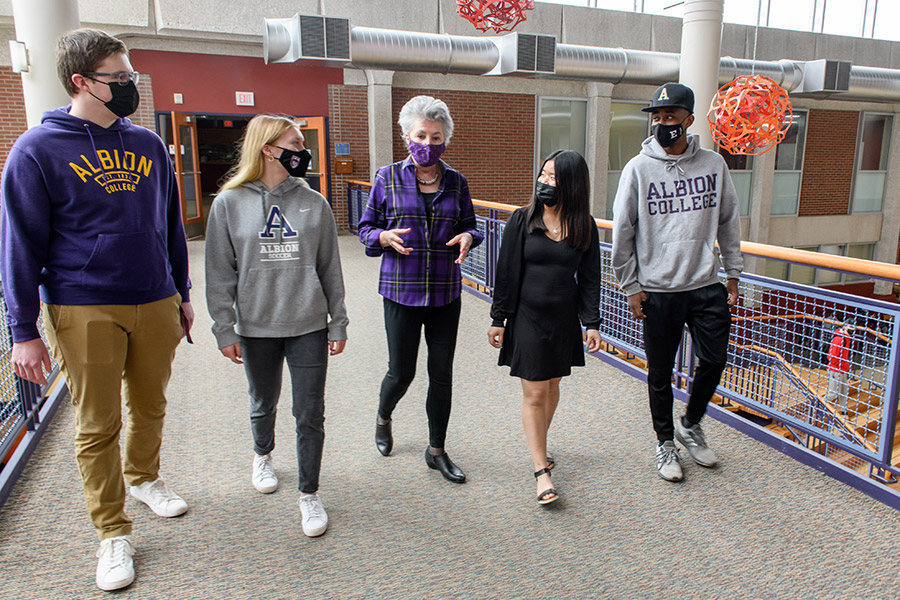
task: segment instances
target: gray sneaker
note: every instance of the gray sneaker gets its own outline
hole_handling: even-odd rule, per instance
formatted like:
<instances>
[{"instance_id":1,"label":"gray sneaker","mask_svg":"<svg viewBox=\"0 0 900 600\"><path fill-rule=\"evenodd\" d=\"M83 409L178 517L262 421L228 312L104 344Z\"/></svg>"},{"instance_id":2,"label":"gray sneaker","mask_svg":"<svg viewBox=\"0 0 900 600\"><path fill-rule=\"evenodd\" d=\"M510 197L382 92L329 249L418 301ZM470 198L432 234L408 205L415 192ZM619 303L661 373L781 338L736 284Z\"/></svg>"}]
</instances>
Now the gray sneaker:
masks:
<instances>
[{"instance_id":1,"label":"gray sneaker","mask_svg":"<svg viewBox=\"0 0 900 600\"><path fill-rule=\"evenodd\" d=\"M675 482L683 480L683 474L681 466L679 453L673 441L668 440L657 446L656 452L657 470L660 477L666 480Z\"/></svg>"},{"instance_id":2,"label":"gray sneaker","mask_svg":"<svg viewBox=\"0 0 900 600\"><path fill-rule=\"evenodd\" d=\"M718 459L712 450L708 446L705 439L705 435L699 423L690 428L684 427L680 418L675 420L675 437L688 451L695 462L705 467L713 467L718 463Z\"/></svg>"}]
</instances>

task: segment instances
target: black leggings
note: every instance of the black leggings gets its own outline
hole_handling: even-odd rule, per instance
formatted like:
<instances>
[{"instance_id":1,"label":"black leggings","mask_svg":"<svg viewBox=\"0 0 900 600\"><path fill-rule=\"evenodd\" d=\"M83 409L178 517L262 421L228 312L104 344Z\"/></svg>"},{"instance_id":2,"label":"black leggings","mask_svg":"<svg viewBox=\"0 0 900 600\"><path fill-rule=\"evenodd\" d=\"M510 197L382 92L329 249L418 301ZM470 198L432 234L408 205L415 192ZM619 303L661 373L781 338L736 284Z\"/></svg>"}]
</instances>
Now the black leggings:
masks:
<instances>
[{"instance_id":1,"label":"black leggings","mask_svg":"<svg viewBox=\"0 0 900 600\"><path fill-rule=\"evenodd\" d=\"M660 443L674 438L672 374L677 351L681 342L684 324L688 326L698 362L685 415L691 424L699 423L718 384L726 363L731 321L725 286L718 283L706 287L685 292L665 293L648 293L644 308L646 318L643 323L644 343L648 366L648 386L650 406L654 429Z\"/></svg>"},{"instance_id":2,"label":"black leggings","mask_svg":"<svg viewBox=\"0 0 900 600\"><path fill-rule=\"evenodd\" d=\"M381 384L378 415L383 419L390 419L394 409L407 390L415 375L418 349L423 325L428 353L427 363L429 383L426 401L426 411L429 423L429 445L434 448L443 448L451 411L452 385L452 368L456 344L461 305L459 298L444 306L436 307L422 307L406 306L384 298L384 317L387 336L389 359L388 371Z\"/></svg>"}]
</instances>

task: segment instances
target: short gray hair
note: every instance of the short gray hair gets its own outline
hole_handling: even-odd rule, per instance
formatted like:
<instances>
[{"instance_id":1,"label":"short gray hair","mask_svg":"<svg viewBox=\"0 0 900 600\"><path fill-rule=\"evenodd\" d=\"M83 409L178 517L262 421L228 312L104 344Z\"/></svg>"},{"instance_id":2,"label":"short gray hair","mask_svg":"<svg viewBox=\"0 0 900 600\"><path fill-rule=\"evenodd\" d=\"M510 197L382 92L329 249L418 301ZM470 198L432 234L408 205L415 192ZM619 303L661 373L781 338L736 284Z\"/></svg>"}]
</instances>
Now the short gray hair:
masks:
<instances>
[{"instance_id":1,"label":"short gray hair","mask_svg":"<svg viewBox=\"0 0 900 600\"><path fill-rule=\"evenodd\" d=\"M453 121L447 106L443 101L429 96L421 95L409 100L400 111L398 122L403 135L408 135L416 121L424 119L442 123L445 143L448 143L453 133Z\"/></svg>"}]
</instances>

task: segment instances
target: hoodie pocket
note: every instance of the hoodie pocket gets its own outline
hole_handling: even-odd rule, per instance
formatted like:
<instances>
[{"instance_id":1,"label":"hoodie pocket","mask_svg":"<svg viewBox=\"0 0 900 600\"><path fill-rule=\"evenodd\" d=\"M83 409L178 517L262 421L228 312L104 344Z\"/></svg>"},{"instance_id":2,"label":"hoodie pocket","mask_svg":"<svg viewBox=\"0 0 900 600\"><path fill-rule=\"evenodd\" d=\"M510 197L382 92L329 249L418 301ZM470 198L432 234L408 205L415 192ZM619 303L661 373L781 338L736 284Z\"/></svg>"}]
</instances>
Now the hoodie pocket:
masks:
<instances>
[{"instance_id":1,"label":"hoodie pocket","mask_svg":"<svg viewBox=\"0 0 900 600\"><path fill-rule=\"evenodd\" d=\"M169 268L168 255L162 234L159 230L142 232L118 234L99 234L90 257L80 272L80 283L84 288L120 291L147 291L157 289L165 285L171 277Z\"/></svg>"},{"instance_id":2,"label":"hoodie pocket","mask_svg":"<svg viewBox=\"0 0 900 600\"><path fill-rule=\"evenodd\" d=\"M327 317L327 301L314 265L300 265L288 267L272 267L252 268L239 277L237 304L239 321L260 325L285 324L302 323L320 317L325 321Z\"/></svg>"},{"instance_id":3,"label":"hoodie pocket","mask_svg":"<svg viewBox=\"0 0 900 600\"><path fill-rule=\"evenodd\" d=\"M663 243L650 266L644 273L648 275L646 283L649 287L664 289L675 289L697 283L706 281L715 276L718 271L718 262L714 250L702 239L682 240Z\"/></svg>"}]
</instances>

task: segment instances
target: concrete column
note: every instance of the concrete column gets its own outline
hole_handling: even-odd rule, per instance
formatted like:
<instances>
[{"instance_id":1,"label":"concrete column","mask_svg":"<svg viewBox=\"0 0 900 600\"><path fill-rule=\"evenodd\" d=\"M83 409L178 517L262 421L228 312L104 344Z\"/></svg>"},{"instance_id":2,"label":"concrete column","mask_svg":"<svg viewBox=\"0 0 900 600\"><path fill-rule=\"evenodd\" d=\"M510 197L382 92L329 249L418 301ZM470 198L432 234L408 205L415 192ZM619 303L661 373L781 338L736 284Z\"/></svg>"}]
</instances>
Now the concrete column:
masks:
<instances>
[{"instance_id":1,"label":"concrete column","mask_svg":"<svg viewBox=\"0 0 900 600\"><path fill-rule=\"evenodd\" d=\"M695 95L695 122L689 131L700 136L702 148L714 149L714 144L706 118L713 96L718 88L718 74L721 43L724 0L685 0L681 44L681 56L679 82L692 88Z\"/></svg>"},{"instance_id":2,"label":"concrete column","mask_svg":"<svg viewBox=\"0 0 900 600\"><path fill-rule=\"evenodd\" d=\"M750 218L748 240L764 244L769 242L769 225L771 217L771 204L775 166L776 151L773 149L768 152L753 159L753 169L750 198ZM745 271L758 274L764 274L764 259L745 257Z\"/></svg>"},{"instance_id":3,"label":"concrete column","mask_svg":"<svg viewBox=\"0 0 900 600\"><path fill-rule=\"evenodd\" d=\"M57 77L55 51L57 39L64 33L80 27L77 0L12 0L13 13L17 40L24 42L29 53L30 65L29 72L21 74L27 122L29 128L39 125L41 117L44 111L69 104L71 100Z\"/></svg>"},{"instance_id":4,"label":"concrete column","mask_svg":"<svg viewBox=\"0 0 900 600\"><path fill-rule=\"evenodd\" d=\"M587 132L585 157L590 173L591 197L590 201L591 213L595 218L606 218L607 208L607 187L609 138L610 128L612 84L592 82L587 82L587 89L588 104L587 109Z\"/></svg>"},{"instance_id":5,"label":"concrete column","mask_svg":"<svg viewBox=\"0 0 900 600\"><path fill-rule=\"evenodd\" d=\"M897 262L898 242L900 238L900 113L894 113L892 121L890 155L885 184L882 225L880 240L876 247L875 260L892 264ZM878 294L890 294L892 290L892 282L876 280L874 292Z\"/></svg>"},{"instance_id":6,"label":"concrete column","mask_svg":"<svg viewBox=\"0 0 900 600\"><path fill-rule=\"evenodd\" d=\"M375 172L379 167L387 165L393 162L393 151L392 147L394 131L393 125L398 115L393 115L392 104L392 85L394 71L366 70L368 109L369 148L370 166L369 181L374 181Z\"/></svg>"}]
</instances>

